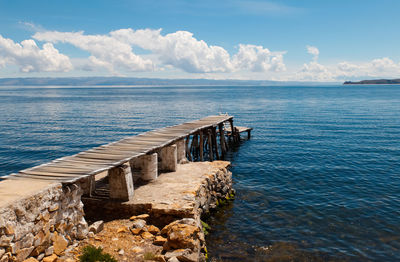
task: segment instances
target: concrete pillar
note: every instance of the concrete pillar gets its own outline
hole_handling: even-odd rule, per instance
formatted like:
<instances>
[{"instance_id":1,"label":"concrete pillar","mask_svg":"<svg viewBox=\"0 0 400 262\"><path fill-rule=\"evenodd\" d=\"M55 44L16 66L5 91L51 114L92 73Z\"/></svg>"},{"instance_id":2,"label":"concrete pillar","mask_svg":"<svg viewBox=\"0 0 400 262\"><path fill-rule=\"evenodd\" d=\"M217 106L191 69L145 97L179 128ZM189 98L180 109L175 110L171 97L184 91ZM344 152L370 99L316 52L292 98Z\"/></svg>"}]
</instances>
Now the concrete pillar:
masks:
<instances>
[{"instance_id":1,"label":"concrete pillar","mask_svg":"<svg viewBox=\"0 0 400 262\"><path fill-rule=\"evenodd\" d=\"M186 155L186 150L185 139L181 139L176 142L177 150L177 162L179 163L183 162L187 162Z\"/></svg>"},{"instance_id":2,"label":"concrete pillar","mask_svg":"<svg viewBox=\"0 0 400 262\"><path fill-rule=\"evenodd\" d=\"M167 146L160 149L159 159L160 159L159 167L161 171L173 172L176 171L177 167L177 146L175 145L170 145L172 146Z\"/></svg>"},{"instance_id":3,"label":"concrete pillar","mask_svg":"<svg viewBox=\"0 0 400 262\"><path fill-rule=\"evenodd\" d=\"M134 170L139 170L140 174L140 178L147 181L149 180L153 180L157 179L158 175L158 157L157 153L155 153L148 155L144 155L131 160L130 164L133 171Z\"/></svg>"},{"instance_id":4,"label":"concrete pillar","mask_svg":"<svg viewBox=\"0 0 400 262\"><path fill-rule=\"evenodd\" d=\"M113 199L125 201L128 201L132 199L134 194L134 189L132 176L131 169L129 164L126 163L119 166L110 169L108 173L109 175L110 194L110 198Z\"/></svg>"}]
</instances>

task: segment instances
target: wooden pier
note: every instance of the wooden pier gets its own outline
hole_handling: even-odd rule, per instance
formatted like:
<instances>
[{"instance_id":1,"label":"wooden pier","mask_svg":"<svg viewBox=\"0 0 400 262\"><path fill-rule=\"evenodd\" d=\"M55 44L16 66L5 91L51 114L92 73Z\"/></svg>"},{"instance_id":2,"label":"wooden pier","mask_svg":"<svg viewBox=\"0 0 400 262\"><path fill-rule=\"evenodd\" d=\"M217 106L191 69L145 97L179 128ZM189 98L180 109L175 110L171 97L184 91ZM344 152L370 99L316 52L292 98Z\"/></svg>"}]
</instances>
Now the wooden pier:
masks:
<instances>
[{"instance_id":1,"label":"wooden pier","mask_svg":"<svg viewBox=\"0 0 400 262\"><path fill-rule=\"evenodd\" d=\"M216 115L194 121L150 131L136 136L125 138L116 142L94 148L71 156L60 158L38 166L23 170L2 178L8 180L24 180L45 182L79 183L84 186L86 194L91 195L95 188L95 175L107 172L110 191L110 198L123 201L133 199L133 171L140 172L142 180L153 180L157 178L159 171L176 171L177 164L184 161L199 161L223 159L228 149L227 137L240 138L241 128L236 128L233 124L233 117L228 115ZM0 200L3 194L11 194L5 191L0 189ZM246 129L249 137L251 129Z\"/></svg>"}]
</instances>

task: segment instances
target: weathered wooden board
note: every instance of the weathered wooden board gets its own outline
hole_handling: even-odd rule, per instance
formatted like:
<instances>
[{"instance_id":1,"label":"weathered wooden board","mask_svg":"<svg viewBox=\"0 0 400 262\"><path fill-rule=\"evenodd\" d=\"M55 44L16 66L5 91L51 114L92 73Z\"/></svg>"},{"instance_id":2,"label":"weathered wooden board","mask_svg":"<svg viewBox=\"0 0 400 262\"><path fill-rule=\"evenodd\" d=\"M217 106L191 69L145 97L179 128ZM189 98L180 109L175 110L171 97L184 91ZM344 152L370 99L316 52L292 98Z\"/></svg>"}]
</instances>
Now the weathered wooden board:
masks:
<instances>
[{"instance_id":1,"label":"weathered wooden board","mask_svg":"<svg viewBox=\"0 0 400 262\"><path fill-rule=\"evenodd\" d=\"M93 148L84 152L71 156L60 158L48 163L21 171L16 174L12 174L7 177L12 178L25 178L41 179L59 181L67 181L72 182L89 175L93 175L99 173L126 162L134 158L154 151L160 148L173 143L192 134L198 133L199 131L217 127L221 123L232 120L233 116L223 115L211 116L202 119L184 123L183 124L166 127L151 131L132 137L128 137L116 142Z\"/></svg>"}]
</instances>

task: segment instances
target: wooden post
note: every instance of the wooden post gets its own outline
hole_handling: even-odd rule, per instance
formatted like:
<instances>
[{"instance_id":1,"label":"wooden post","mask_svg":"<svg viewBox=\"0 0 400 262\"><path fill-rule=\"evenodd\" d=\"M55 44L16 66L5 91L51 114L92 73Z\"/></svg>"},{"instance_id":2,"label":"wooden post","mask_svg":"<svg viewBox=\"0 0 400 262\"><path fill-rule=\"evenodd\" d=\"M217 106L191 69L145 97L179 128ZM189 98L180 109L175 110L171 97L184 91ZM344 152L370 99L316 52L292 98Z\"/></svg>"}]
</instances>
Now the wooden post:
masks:
<instances>
[{"instance_id":1,"label":"wooden post","mask_svg":"<svg viewBox=\"0 0 400 262\"><path fill-rule=\"evenodd\" d=\"M215 148L216 159L219 160L220 158L218 150L217 138L215 137L217 136L216 127L212 127L212 135L214 150Z\"/></svg>"},{"instance_id":2,"label":"wooden post","mask_svg":"<svg viewBox=\"0 0 400 262\"><path fill-rule=\"evenodd\" d=\"M201 130L199 131L200 139L200 144L199 142L200 146L199 144L200 148L199 148L200 150L200 161L204 161L203 150L204 152L204 142L203 131Z\"/></svg>"},{"instance_id":3,"label":"wooden post","mask_svg":"<svg viewBox=\"0 0 400 262\"><path fill-rule=\"evenodd\" d=\"M191 161L192 161L192 158L191 153L189 148L189 144L190 136L189 134L186 138L185 143L186 152L188 160Z\"/></svg>"},{"instance_id":4,"label":"wooden post","mask_svg":"<svg viewBox=\"0 0 400 262\"><path fill-rule=\"evenodd\" d=\"M209 155L210 161L213 161L214 159L213 152L212 137L212 133L210 129L208 129L208 139L209 151Z\"/></svg>"},{"instance_id":5,"label":"wooden post","mask_svg":"<svg viewBox=\"0 0 400 262\"><path fill-rule=\"evenodd\" d=\"M223 159L225 156L226 149L225 144L225 137L223 127L223 123L220 123L219 126L220 141L221 151L221 155Z\"/></svg>"},{"instance_id":6,"label":"wooden post","mask_svg":"<svg viewBox=\"0 0 400 262\"><path fill-rule=\"evenodd\" d=\"M108 171L109 176L110 194L110 198L123 201L128 201L132 199L134 194L134 189L133 182L130 165L126 163L119 166L112 168Z\"/></svg>"},{"instance_id":7,"label":"wooden post","mask_svg":"<svg viewBox=\"0 0 400 262\"><path fill-rule=\"evenodd\" d=\"M250 129L247 131L248 135L248 139L252 138L251 137L251 129Z\"/></svg>"},{"instance_id":8,"label":"wooden post","mask_svg":"<svg viewBox=\"0 0 400 262\"><path fill-rule=\"evenodd\" d=\"M234 142L235 142L235 131L233 123L233 119L230 119L229 121L231 128L231 137Z\"/></svg>"}]
</instances>

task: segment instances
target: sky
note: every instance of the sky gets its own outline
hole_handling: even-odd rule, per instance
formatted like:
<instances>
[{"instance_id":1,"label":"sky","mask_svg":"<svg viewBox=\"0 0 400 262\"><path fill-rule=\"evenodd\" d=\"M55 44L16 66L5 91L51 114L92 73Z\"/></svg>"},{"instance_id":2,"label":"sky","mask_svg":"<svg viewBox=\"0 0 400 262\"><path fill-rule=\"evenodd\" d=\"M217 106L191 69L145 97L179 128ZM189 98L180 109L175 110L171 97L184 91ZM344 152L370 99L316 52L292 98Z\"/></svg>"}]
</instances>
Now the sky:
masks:
<instances>
[{"instance_id":1,"label":"sky","mask_svg":"<svg viewBox=\"0 0 400 262\"><path fill-rule=\"evenodd\" d=\"M234 0L203 1L185 0L112 0L67 0L0 0L0 78L15 77L55 77L110 76L163 78L190 78L336 82L351 80L400 77L400 36L398 27L400 23L400 0L394 0Z\"/></svg>"}]
</instances>

